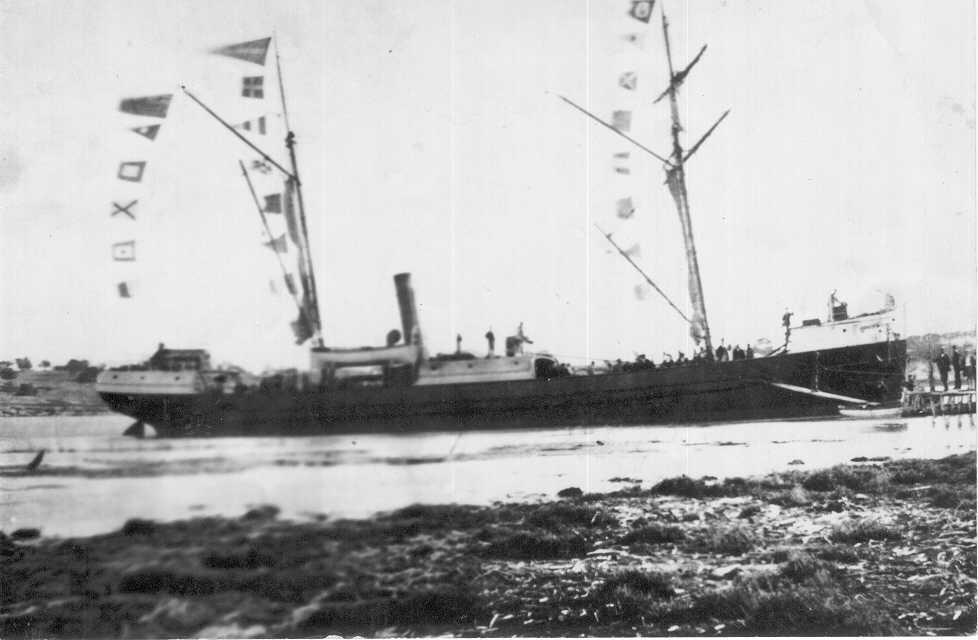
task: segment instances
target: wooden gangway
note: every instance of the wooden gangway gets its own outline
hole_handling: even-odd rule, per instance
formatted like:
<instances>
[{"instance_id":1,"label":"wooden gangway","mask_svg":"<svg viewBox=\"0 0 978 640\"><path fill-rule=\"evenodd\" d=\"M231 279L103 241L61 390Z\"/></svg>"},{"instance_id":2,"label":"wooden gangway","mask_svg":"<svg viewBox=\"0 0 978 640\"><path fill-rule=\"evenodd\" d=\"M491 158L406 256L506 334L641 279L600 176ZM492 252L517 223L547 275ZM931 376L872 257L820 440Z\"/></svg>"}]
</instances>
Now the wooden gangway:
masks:
<instances>
[{"instance_id":1,"label":"wooden gangway","mask_svg":"<svg viewBox=\"0 0 978 640\"><path fill-rule=\"evenodd\" d=\"M904 411L904 415L941 415L971 413L976 413L976 389L959 389L961 390L938 391L903 391L902 404Z\"/></svg>"}]
</instances>

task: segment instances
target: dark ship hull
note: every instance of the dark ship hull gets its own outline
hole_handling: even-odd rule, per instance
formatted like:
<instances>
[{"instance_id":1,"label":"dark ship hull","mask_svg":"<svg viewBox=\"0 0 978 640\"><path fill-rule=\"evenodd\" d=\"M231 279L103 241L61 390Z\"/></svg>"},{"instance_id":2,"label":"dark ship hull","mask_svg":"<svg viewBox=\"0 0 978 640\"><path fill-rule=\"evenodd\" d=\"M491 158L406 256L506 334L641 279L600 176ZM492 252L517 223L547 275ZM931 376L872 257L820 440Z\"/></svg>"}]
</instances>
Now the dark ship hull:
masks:
<instances>
[{"instance_id":1,"label":"dark ship hull","mask_svg":"<svg viewBox=\"0 0 978 640\"><path fill-rule=\"evenodd\" d=\"M100 393L113 410L152 426L160 437L319 435L372 432L398 433L436 430L517 429L554 426L674 424L731 420L792 418L838 415L839 396L879 403L895 402L900 396L906 353L905 340L889 341L719 363L709 362L603 375L579 375L528 380L418 386L414 385L318 390L255 389L231 393L204 391L192 394Z\"/></svg>"}]
</instances>

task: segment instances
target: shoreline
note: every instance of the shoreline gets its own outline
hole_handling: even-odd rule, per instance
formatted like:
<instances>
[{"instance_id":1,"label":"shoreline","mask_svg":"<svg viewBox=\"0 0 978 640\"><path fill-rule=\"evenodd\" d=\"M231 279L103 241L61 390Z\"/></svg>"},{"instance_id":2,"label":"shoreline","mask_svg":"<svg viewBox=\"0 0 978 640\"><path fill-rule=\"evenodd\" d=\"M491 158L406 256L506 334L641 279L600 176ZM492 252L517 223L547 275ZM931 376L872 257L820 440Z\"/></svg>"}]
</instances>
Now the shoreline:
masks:
<instances>
[{"instance_id":1,"label":"shoreline","mask_svg":"<svg viewBox=\"0 0 978 640\"><path fill-rule=\"evenodd\" d=\"M133 519L117 532L84 538L43 538L35 529L0 534L0 552L6 567L0 578L0 634L4 637L188 637L289 637L343 635L575 636L580 635L761 635L974 634L976 626L975 452L933 460L865 461L818 470L790 471L750 479L670 478L646 490L621 477L622 490L588 495L570 488L546 503L497 503L493 506L415 505L369 518L296 522L278 520L275 506L256 507L239 518L204 517L164 523Z\"/></svg>"},{"instance_id":2,"label":"shoreline","mask_svg":"<svg viewBox=\"0 0 978 640\"><path fill-rule=\"evenodd\" d=\"M0 406L0 418L10 418L14 417L21 418L69 416L86 416L109 415L113 413L109 408L96 406L77 406L25 405L18 405L6 404Z\"/></svg>"}]
</instances>

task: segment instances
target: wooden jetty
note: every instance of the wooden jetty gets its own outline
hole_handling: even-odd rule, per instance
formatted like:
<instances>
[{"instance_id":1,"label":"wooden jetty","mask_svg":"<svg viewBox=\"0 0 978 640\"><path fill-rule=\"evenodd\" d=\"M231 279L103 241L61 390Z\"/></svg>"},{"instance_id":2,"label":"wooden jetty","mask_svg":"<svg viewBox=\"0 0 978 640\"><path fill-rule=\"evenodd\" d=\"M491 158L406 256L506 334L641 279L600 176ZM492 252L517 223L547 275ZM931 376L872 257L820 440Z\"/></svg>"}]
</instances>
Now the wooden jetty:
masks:
<instances>
[{"instance_id":1,"label":"wooden jetty","mask_svg":"<svg viewBox=\"0 0 978 640\"><path fill-rule=\"evenodd\" d=\"M976 389L961 389L960 390L938 391L904 391L902 402L904 415L941 415L971 413L976 413Z\"/></svg>"}]
</instances>

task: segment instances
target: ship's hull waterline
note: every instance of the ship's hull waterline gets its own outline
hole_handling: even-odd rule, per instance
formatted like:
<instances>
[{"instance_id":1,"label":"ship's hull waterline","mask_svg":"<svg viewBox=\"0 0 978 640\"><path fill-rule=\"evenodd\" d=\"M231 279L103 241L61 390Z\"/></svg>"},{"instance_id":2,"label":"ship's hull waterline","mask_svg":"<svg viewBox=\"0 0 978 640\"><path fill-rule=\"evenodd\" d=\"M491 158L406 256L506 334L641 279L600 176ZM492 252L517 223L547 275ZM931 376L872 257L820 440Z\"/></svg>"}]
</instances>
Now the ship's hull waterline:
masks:
<instances>
[{"instance_id":1,"label":"ship's hull waterline","mask_svg":"<svg viewBox=\"0 0 978 640\"><path fill-rule=\"evenodd\" d=\"M838 400L827 393L883 403L897 401L903 379L906 350L906 341L897 340L818 351L720 363L704 363L602 375L578 375L546 379L429 386L378 387L337 390L252 390L231 394L208 391L189 395L102 393L103 400L114 410L151 426L160 437L323 435L366 432L402 432L564 426L652 424L838 415ZM812 394L784 388L780 384L823 392Z\"/></svg>"}]
</instances>

